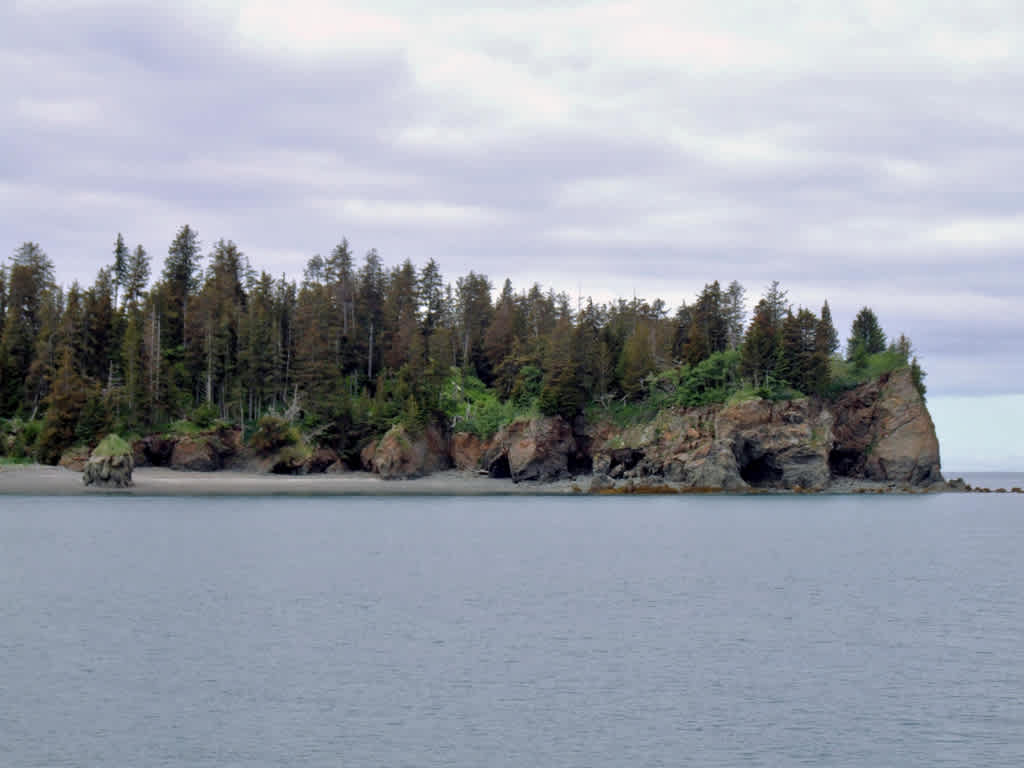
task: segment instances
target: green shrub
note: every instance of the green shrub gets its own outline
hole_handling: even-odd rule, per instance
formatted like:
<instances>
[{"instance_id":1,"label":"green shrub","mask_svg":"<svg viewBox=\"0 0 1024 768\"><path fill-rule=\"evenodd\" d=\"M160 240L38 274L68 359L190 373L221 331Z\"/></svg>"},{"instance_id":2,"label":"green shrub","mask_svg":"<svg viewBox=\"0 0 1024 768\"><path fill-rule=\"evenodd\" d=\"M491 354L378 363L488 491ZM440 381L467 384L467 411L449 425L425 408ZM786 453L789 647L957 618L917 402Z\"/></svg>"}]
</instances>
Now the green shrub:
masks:
<instances>
[{"instance_id":1,"label":"green shrub","mask_svg":"<svg viewBox=\"0 0 1024 768\"><path fill-rule=\"evenodd\" d=\"M44 423L43 419L37 419L35 420L21 423L20 429L15 436L15 439L9 455L19 457L29 457L33 456L35 446L43 429Z\"/></svg>"},{"instance_id":2,"label":"green shrub","mask_svg":"<svg viewBox=\"0 0 1024 768\"><path fill-rule=\"evenodd\" d=\"M200 429L210 429L218 419L219 415L218 409L211 402L204 402L192 411L190 421Z\"/></svg>"},{"instance_id":3,"label":"green shrub","mask_svg":"<svg viewBox=\"0 0 1024 768\"><path fill-rule=\"evenodd\" d=\"M132 451L131 445L118 435L112 433L103 438L93 451L91 455L99 457L106 457L122 455L130 455Z\"/></svg>"},{"instance_id":4,"label":"green shrub","mask_svg":"<svg viewBox=\"0 0 1024 768\"><path fill-rule=\"evenodd\" d=\"M258 452L267 453L289 446L299 445L303 442L298 428L280 416L269 414L261 418L257 429L253 434L250 440L251 447Z\"/></svg>"}]
</instances>

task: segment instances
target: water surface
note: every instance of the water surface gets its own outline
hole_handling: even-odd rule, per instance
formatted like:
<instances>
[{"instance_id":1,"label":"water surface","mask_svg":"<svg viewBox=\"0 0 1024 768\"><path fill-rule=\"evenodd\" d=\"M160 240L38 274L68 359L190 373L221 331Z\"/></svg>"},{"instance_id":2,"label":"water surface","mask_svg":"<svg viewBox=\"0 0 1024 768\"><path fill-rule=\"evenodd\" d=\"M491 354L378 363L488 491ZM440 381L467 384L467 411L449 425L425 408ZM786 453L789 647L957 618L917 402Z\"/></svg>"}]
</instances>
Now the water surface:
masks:
<instances>
[{"instance_id":1,"label":"water surface","mask_svg":"<svg viewBox=\"0 0 1024 768\"><path fill-rule=\"evenodd\" d=\"M0 509L0 766L670 766L800 765L867 766L1024 766L1024 504L1019 496L944 495L921 497L824 497L173 499L4 497Z\"/></svg>"}]
</instances>

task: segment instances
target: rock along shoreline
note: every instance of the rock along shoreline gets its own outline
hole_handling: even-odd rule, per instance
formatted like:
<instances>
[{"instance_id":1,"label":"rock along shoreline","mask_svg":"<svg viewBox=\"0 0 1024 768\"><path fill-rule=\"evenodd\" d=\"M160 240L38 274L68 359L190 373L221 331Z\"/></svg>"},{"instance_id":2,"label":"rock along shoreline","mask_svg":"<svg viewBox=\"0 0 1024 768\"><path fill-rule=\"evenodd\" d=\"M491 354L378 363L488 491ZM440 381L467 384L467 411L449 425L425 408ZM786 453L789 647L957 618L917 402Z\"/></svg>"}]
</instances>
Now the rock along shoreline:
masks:
<instances>
[{"instance_id":1,"label":"rock along shoreline","mask_svg":"<svg viewBox=\"0 0 1024 768\"><path fill-rule=\"evenodd\" d=\"M924 487L867 481L838 482L823 490L783 489L741 489L693 488L666 482L635 483L609 488L595 487L596 474L553 481L517 481L483 476L475 472L448 470L422 477L402 480L385 480L369 472L354 472L341 475L274 475L232 470L208 472L188 472L159 468L135 469L133 486L125 488L97 488L83 486L80 473L60 467L27 465L0 467L0 495L67 496L113 495L186 497L219 496L485 496L520 495L550 496L555 495L596 496L659 495L814 495L881 494L914 495L948 492L994 492L987 489L971 489L954 483L938 483Z\"/></svg>"}]
</instances>

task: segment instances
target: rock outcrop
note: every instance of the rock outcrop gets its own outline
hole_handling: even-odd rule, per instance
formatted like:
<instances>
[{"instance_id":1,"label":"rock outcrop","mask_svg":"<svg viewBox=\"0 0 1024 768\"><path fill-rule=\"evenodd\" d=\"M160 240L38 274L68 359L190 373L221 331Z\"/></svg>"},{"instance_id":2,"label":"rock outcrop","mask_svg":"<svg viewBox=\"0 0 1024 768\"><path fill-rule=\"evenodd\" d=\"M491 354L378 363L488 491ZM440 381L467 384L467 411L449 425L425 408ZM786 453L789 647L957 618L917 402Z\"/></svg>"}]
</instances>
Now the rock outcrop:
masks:
<instances>
[{"instance_id":1,"label":"rock outcrop","mask_svg":"<svg viewBox=\"0 0 1024 768\"><path fill-rule=\"evenodd\" d=\"M482 465L492 477L510 477L517 481L531 480L550 481L568 477L573 463L578 457L577 443L570 424L559 416L516 421L501 429L491 441L481 460Z\"/></svg>"},{"instance_id":2,"label":"rock outcrop","mask_svg":"<svg viewBox=\"0 0 1024 768\"><path fill-rule=\"evenodd\" d=\"M479 470L484 455L490 446L490 441L484 441L474 433L458 432L451 437L451 456L454 466L461 470Z\"/></svg>"},{"instance_id":3,"label":"rock outcrop","mask_svg":"<svg viewBox=\"0 0 1024 768\"><path fill-rule=\"evenodd\" d=\"M924 401L916 389L908 369L893 372L844 394L836 404L835 440L831 455L831 467L835 475L922 486L942 481L938 442L933 423Z\"/></svg>"},{"instance_id":4,"label":"rock outcrop","mask_svg":"<svg viewBox=\"0 0 1024 768\"><path fill-rule=\"evenodd\" d=\"M449 464L447 444L436 427L430 426L418 434L414 434L401 425L396 425L389 430L375 447L370 463L374 470L384 479L400 479L417 477L447 468Z\"/></svg>"},{"instance_id":5,"label":"rock outcrop","mask_svg":"<svg viewBox=\"0 0 1024 768\"><path fill-rule=\"evenodd\" d=\"M67 449L61 456L58 462L58 466L77 472L83 472L90 457L90 452L87 447L79 446Z\"/></svg>"},{"instance_id":6,"label":"rock outcrop","mask_svg":"<svg viewBox=\"0 0 1024 768\"><path fill-rule=\"evenodd\" d=\"M83 469L83 485L105 488L124 488L132 486L132 473L134 464L130 445L115 435L109 435L94 449Z\"/></svg>"},{"instance_id":7,"label":"rock outcrop","mask_svg":"<svg viewBox=\"0 0 1024 768\"><path fill-rule=\"evenodd\" d=\"M484 471L493 477L545 482L592 472L591 492L683 492L769 490L819 491L830 487L855 490L858 482L878 483L893 488L931 488L941 482L938 440L923 399L915 388L909 369L895 371L849 391L834 401L811 397L777 402L756 398L722 406L664 409L648 422L626 427L599 420L586 425L581 417L573 424L558 416L516 420L487 440L466 432L446 436L436 425L414 432L400 425L363 447L358 457L363 469L389 479L418 477L453 466L464 471ZM262 472L301 474L347 469L335 451L293 444L260 454L243 451L240 429L225 429L178 437L149 436L133 445L136 462L200 471L240 465Z\"/></svg>"},{"instance_id":8,"label":"rock outcrop","mask_svg":"<svg viewBox=\"0 0 1024 768\"><path fill-rule=\"evenodd\" d=\"M149 435L133 442L133 457L136 467L151 466L169 466L176 441L173 438L161 435Z\"/></svg>"},{"instance_id":9,"label":"rock outcrop","mask_svg":"<svg viewBox=\"0 0 1024 768\"><path fill-rule=\"evenodd\" d=\"M711 407L662 411L652 422L622 430L601 424L590 432L594 470L606 473L612 478L663 478L682 487L738 490L749 487L778 488L824 488L829 480L828 459L831 435L832 414L823 405L809 398L777 403L758 399L718 409Z\"/></svg>"},{"instance_id":10,"label":"rock outcrop","mask_svg":"<svg viewBox=\"0 0 1024 768\"><path fill-rule=\"evenodd\" d=\"M757 399L727 406L665 410L650 422L621 430L605 423L588 428L588 443L592 453L594 472L624 483L633 479L664 478L681 488L739 490L747 488L804 490L823 490L839 478L921 487L942 481L937 438L925 403L913 384L909 370L900 370L853 389L834 403L811 397L779 402Z\"/></svg>"},{"instance_id":11,"label":"rock outcrop","mask_svg":"<svg viewBox=\"0 0 1024 768\"><path fill-rule=\"evenodd\" d=\"M241 430L236 428L224 428L215 431L180 437L174 442L168 465L172 469L190 471L211 471L224 468L230 461L240 456L243 448Z\"/></svg>"}]
</instances>

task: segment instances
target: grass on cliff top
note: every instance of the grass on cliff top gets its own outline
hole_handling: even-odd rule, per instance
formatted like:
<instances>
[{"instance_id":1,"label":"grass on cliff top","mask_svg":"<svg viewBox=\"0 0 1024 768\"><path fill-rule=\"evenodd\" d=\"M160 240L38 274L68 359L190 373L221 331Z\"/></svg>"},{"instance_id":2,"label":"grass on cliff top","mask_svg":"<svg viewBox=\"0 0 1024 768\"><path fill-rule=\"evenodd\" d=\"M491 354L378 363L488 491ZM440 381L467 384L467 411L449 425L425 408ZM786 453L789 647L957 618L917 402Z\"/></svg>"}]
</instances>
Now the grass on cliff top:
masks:
<instances>
[{"instance_id":1,"label":"grass on cliff top","mask_svg":"<svg viewBox=\"0 0 1024 768\"><path fill-rule=\"evenodd\" d=\"M867 356L861 366L836 356L832 358L830 366L831 381L828 395L834 398L849 390L869 381L873 381L885 374L910 367L906 358L895 349L889 349L882 352Z\"/></svg>"},{"instance_id":2,"label":"grass on cliff top","mask_svg":"<svg viewBox=\"0 0 1024 768\"><path fill-rule=\"evenodd\" d=\"M92 454L95 457L109 457L121 455L129 455L133 452L129 443L116 434L109 434L97 445Z\"/></svg>"}]
</instances>

